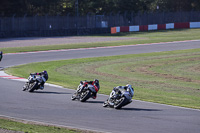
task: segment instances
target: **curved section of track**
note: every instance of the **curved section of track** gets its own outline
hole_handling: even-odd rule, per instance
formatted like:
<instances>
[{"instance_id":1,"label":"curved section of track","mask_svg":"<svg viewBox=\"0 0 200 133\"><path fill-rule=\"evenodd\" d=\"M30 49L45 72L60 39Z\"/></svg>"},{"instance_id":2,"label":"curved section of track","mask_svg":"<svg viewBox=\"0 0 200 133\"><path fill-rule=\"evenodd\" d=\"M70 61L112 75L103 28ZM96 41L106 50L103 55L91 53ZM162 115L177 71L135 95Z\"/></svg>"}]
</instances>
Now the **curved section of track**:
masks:
<instances>
[{"instance_id":1,"label":"curved section of track","mask_svg":"<svg viewBox=\"0 0 200 133\"><path fill-rule=\"evenodd\" d=\"M94 131L122 133L123 132L130 133L134 132L135 133L170 133L168 132L185 133L189 132L196 133L200 132L200 111L196 110L159 104L139 101L135 100L129 105L120 110L116 110L102 107L102 103L106 100L108 96L102 95L98 95L96 100L91 99L85 103L69 100L74 90L56 88L58 87L45 86L45 90L32 93L21 92L24 82L0 78L0 116L7 116L22 119L36 121L69 127L84 129L89 129ZM155 44L151 44L132 46L106 47L102 48L95 48L83 49L36 52L13 54L6 54L0 65L3 67L8 67L23 64L34 62L80 58L93 57L106 56L130 54L147 53L165 51L169 51L187 49L200 48L200 41L186 41L184 42L165 43Z\"/></svg>"}]
</instances>

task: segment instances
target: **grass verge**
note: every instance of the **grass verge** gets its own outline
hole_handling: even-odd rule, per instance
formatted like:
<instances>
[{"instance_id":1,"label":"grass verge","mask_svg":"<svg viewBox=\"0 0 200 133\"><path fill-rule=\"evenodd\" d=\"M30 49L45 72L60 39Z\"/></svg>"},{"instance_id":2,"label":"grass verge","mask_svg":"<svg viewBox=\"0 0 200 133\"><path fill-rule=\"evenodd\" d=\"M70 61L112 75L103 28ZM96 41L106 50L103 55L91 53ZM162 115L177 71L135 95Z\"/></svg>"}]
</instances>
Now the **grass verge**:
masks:
<instances>
[{"instance_id":1,"label":"grass verge","mask_svg":"<svg viewBox=\"0 0 200 133\"><path fill-rule=\"evenodd\" d=\"M200 38L200 29L185 29L181 30L172 30L156 31L142 32L138 32L120 33L111 35L109 34L98 36L95 37L130 37L139 38L137 39L126 40L114 41L106 42L88 43L68 44L53 45L45 46L38 46L20 47L6 48L2 48L0 49L6 53L24 52L31 51L42 51L49 50L68 49L84 48L95 47L101 47L110 46L129 45L141 44L150 43L169 42L175 41L192 40L199 40Z\"/></svg>"},{"instance_id":2,"label":"grass verge","mask_svg":"<svg viewBox=\"0 0 200 133\"><path fill-rule=\"evenodd\" d=\"M200 49L195 49L191 50L186 50L165 52L142 54L127 55L106 57L75 59L58 61L54 61L42 63L33 63L31 64L13 67L6 70L7 73L11 73L17 76L27 78L30 72L37 72L41 71L45 69L49 72L49 78L48 82L70 88L75 89L79 83L80 80L92 80L96 78L100 80L101 90L100 88L100 93L109 94L114 87L120 85L132 84L135 89L135 94L134 99L154 102L166 104L186 107L200 109L200 64Z\"/></svg>"},{"instance_id":3,"label":"grass verge","mask_svg":"<svg viewBox=\"0 0 200 133\"><path fill-rule=\"evenodd\" d=\"M26 133L93 133L95 132L87 131L83 131L76 129L69 129L62 127L57 127L48 125L44 125L31 122L19 121L5 118L1 118L0 116L0 132L1 130L2 129L10 131L18 131Z\"/></svg>"}]
</instances>

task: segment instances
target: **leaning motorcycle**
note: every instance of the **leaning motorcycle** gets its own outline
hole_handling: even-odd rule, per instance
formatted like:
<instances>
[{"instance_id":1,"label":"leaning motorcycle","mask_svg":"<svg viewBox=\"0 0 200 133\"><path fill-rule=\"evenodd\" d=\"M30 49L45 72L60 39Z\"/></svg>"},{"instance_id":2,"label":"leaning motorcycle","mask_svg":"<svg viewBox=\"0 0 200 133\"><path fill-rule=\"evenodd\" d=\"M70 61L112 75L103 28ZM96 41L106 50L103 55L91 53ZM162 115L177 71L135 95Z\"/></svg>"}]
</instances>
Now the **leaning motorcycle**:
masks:
<instances>
[{"instance_id":1,"label":"leaning motorcycle","mask_svg":"<svg viewBox=\"0 0 200 133\"><path fill-rule=\"evenodd\" d=\"M23 87L22 90L24 91L28 90L26 91L33 92L35 90L37 90L41 88L42 78L40 75L30 74L30 77L29 75L28 80Z\"/></svg>"},{"instance_id":2,"label":"leaning motorcycle","mask_svg":"<svg viewBox=\"0 0 200 133\"><path fill-rule=\"evenodd\" d=\"M95 87L94 86L90 84L86 84L84 88L83 86L86 81L80 81L80 83L78 87L77 88L76 92L71 96L71 100L78 100L82 102L84 102L93 96L93 93L97 92L95 91Z\"/></svg>"},{"instance_id":3,"label":"leaning motorcycle","mask_svg":"<svg viewBox=\"0 0 200 133\"><path fill-rule=\"evenodd\" d=\"M132 102L132 98L134 94L134 89L131 87L127 89L125 87L127 86L117 86L119 87L115 87L110 94L109 98L103 103L103 107L107 107L108 106L112 108L119 109L128 104Z\"/></svg>"}]
</instances>

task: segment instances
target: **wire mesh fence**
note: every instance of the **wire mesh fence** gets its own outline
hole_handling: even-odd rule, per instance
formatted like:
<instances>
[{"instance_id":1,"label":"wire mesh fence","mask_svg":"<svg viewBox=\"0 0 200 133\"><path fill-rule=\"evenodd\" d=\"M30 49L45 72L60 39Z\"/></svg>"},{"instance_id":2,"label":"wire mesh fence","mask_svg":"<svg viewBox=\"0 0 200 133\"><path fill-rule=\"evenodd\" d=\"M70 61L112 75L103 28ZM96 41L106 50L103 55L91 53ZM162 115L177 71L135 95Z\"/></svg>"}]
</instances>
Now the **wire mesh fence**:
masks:
<instances>
[{"instance_id":1,"label":"wire mesh fence","mask_svg":"<svg viewBox=\"0 0 200 133\"><path fill-rule=\"evenodd\" d=\"M158 24L162 24L180 22L200 22L200 11L192 11L188 12L180 11L178 12L163 12L141 13L128 12L115 14L111 13L102 15L97 15L89 12L86 16L75 16L68 14L65 16L47 16L49 15L43 16L37 16L37 15L30 17L24 15L24 17L15 17L13 14L13 17L8 17L0 18L0 37L8 37L31 36L43 36L66 35L84 35L93 34L106 33L110 32L110 27L121 26L139 25Z\"/></svg>"}]
</instances>

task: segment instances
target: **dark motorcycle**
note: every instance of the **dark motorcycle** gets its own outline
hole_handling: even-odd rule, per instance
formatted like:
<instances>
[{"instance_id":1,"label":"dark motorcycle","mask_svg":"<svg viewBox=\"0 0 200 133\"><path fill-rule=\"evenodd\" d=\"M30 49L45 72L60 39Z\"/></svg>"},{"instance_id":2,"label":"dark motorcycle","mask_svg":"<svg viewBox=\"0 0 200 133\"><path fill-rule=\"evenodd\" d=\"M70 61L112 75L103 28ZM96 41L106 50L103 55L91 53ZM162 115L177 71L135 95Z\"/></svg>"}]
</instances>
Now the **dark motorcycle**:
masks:
<instances>
[{"instance_id":1,"label":"dark motorcycle","mask_svg":"<svg viewBox=\"0 0 200 133\"><path fill-rule=\"evenodd\" d=\"M77 86L77 91L72 95L71 100L78 100L82 102L84 102L93 96L94 93L96 92L94 86L90 84L86 84L83 88L84 82L87 82L85 81L81 81L78 87Z\"/></svg>"},{"instance_id":2,"label":"dark motorcycle","mask_svg":"<svg viewBox=\"0 0 200 133\"><path fill-rule=\"evenodd\" d=\"M127 87L129 86L117 86L119 87L115 87L110 94L109 98L103 103L103 107L107 107L108 106L112 108L119 109L128 104L132 102L132 98L134 94L134 90L131 86Z\"/></svg>"},{"instance_id":3,"label":"dark motorcycle","mask_svg":"<svg viewBox=\"0 0 200 133\"><path fill-rule=\"evenodd\" d=\"M41 88L42 77L39 75L30 74L30 76L28 78L28 82L26 82L22 89L23 91L27 91L26 90L30 92L34 92L32 91L37 90Z\"/></svg>"}]
</instances>

